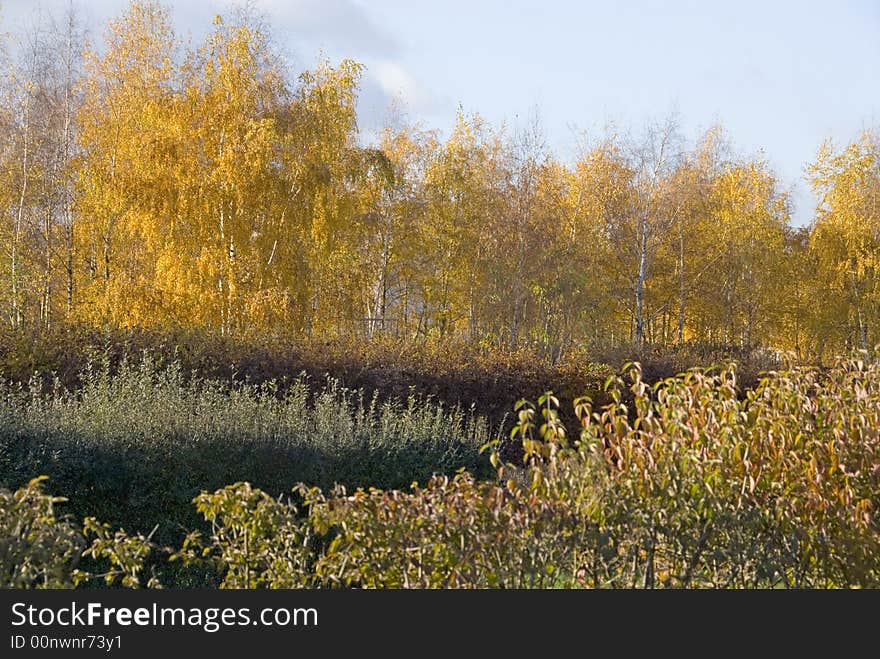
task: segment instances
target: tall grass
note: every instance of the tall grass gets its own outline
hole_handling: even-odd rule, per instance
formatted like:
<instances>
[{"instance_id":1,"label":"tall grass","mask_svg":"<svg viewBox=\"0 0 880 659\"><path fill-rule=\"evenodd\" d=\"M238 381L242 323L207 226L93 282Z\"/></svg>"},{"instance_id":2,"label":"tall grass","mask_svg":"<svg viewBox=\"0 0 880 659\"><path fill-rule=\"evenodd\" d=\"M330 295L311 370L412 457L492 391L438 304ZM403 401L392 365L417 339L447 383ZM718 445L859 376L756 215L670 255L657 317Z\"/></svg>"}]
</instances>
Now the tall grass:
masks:
<instances>
[{"instance_id":1,"label":"tall grass","mask_svg":"<svg viewBox=\"0 0 880 659\"><path fill-rule=\"evenodd\" d=\"M288 491L297 481L328 488L339 482L350 486L401 487L428 480L434 473L452 473L461 468L485 474L485 462L478 449L491 438L487 421L471 412L412 395L406 401L384 400L345 388L332 378L316 384L301 376L281 390L273 380L259 385L206 379L184 372L176 362L163 367L149 353L136 361L126 360L113 369L107 360L90 362L81 376L82 386L72 391L59 384L45 394L37 377L28 385L0 382L0 486L17 487L38 473L50 476L49 488L69 498L73 512L148 531L158 520L166 530L177 525L192 527L195 517L190 503L198 493L244 479L275 494Z\"/></svg>"},{"instance_id":2,"label":"tall grass","mask_svg":"<svg viewBox=\"0 0 880 659\"><path fill-rule=\"evenodd\" d=\"M111 569L125 584L216 585L223 587L510 587L777 588L880 587L880 361L859 354L826 368L793 366L767 373L753 390L741 391L734 364L718 370L696 370L650 385L636 363L605 383L611 403L596 405L584 397L574 404L579 426L566 428L555 396L546 392L535 404L519 401L514 436L520 441L522 460L511 464L495 449L489 459L497 477L481 479L467 473L434 477L413 489L321 489L297 485L288 499L240 481L209 493L210 484L193 501L204 523L174 549L165 549L144 535L127 535L87 519L81 534L73 523L55 517L40 478L14 493L0 492L0 585L75 585ZM270 464L271 446L287 447L288 407L309 420L299 429L313 433L311 448L360 478L345 458L367 455L381 477L384 456L405 454L418 435L435 451L431 463L454 467L457 447L476 447L475 436L442 441L418 434L478 428L485 437L486 426L429 406L390 404L386 426L384 408L331 385L322 391L294 387L280 398L261 388L225 387L145 365L111 376L102 367L87 375L90 385L77 394L23 388L7 390L4 424L56 432L72 405L71 427L94 440L86 454L94 460L95 445L131 467L126 476L170 474L187 479L223 482L232 473L283 472L283 463ZM59 491L92 496L84 486L103 486L101 470L54 484ZM104 489L93 494L109 508L136 510L134 503ZM161 483L131 484L129 495L162 498ZM188 439L154 438L174 415ZM85 552L91 577L71 569L89 537L95 538ZM223 442L215 436L239 416L234 410L250 413ZM37 456L51 461L53 443L29 443L48 453ZM22 520L30 514L35 532L22 535ZM171 470L143 466L146 457ZM262 463L246 463L247 455L261 455ZM246 453L237 447L248 436Z\"/></svg>"}]
</instances>

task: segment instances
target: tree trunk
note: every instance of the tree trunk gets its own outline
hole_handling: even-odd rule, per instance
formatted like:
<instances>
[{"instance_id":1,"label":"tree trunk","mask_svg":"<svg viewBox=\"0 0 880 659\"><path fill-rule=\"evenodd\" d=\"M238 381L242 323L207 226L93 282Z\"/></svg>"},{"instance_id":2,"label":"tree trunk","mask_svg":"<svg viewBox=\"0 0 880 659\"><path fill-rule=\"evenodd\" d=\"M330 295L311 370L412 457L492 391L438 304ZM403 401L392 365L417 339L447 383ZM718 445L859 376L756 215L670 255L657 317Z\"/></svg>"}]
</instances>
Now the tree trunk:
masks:
<instances>
[{"instance_id":1,"label":"tree trunk","mask_svg":"<svg viewBox=\"0 0 880 659\"><path fill-rule=\"evenodd\" d=\"M686 303L687 293L685 273L684 235L680 230L679 241L679 308L677 334L677 341L679 345L684 344L684 330L686 314Z\"/></svg>"},{"instance_id":2,"label":"tree trunk","mask_svg":"<svg viewBox=\"0 0 880 659\"><path fill-rule=\"evenodd\" d=\"M20 293L19 286L19 247L24 219L24 211L29 179L28 169L29 161L30 99L30 91L26 89L23 112L23 147L21 167L22 176L16 218L14 223L11 248L11 262L10 266L11 284L11 301L10 320L13 328L18 328L21 323L21 311L19 297Z\"/></svg>"},{"instance_id":3,"label":"tree trunk","mask_svg":"<svg viewBox=\"0 0 880 659\"><path fill-rule=\"evenodd\" d=\"M65 265L67 285L66 286L66 314L69 319L72 313L74 293L74 239L73 224L72 219L69 223L65 228L66 250L66 258ZM72 214L68 206L66 213L70 213L70 217L72 218Z\"/></svg>"},{"instance_id":4,"label":"tree trunk","mask_svg":"<svg viewBox=\"0 0 880 659\"><path fill-rule=\"evenodd\" d=\"M643 348L645 331L644 314L644 293L647 271L648 231L648 222L647 211L642 216L640 223L640 234L638 270L635 291L636 322L635 333L635 339L636 345L639 349Z\"/></svg>"},{"instance_id":5,"label":"tree trunk","mask_svg":"<svg viewBox=\"0 0 880 659\"><path fill-rule=\"evenodd\" d=\"M45 240L44 263L44 282L42 294L41 314L44 325L47 329L50 325L51 301L51 286L52 272L51 249L52 225L52 218L51 205L49 205L46 210L44 221Z\"/></svg>"}]
</instances>

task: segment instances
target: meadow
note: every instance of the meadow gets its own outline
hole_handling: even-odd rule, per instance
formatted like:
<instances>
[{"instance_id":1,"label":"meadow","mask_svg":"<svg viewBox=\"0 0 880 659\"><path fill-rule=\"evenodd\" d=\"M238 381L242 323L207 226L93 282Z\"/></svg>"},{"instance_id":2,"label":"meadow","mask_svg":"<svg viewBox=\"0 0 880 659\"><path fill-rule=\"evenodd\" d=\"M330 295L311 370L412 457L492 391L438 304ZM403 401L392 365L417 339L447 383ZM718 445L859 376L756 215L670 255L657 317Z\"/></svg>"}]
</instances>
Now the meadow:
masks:
<instances>
[{"instance_id":1,"label":"meadow","mask_svg":"<svg viewBox=\"0 0 880 659\"><path fill-rule=\"evenodd\" d=\"M499 424L470 409L414 394L405 399L348 388L332 377L251 383L201 377L174 360L143 353L138 357L87 361L76 388L34 377L29 383L4 381L0 398L0 481L3 485L1 575L5 587L133 586L290 587L648 587L877 587L880 583L880 523L876 509L880 487L880 364L865 354L821 367L784 364L742 387L735 362L648 381L637 362L609 375L590 396L563 401L548 391L517 403Z\"/></svg>"}]
</instances>

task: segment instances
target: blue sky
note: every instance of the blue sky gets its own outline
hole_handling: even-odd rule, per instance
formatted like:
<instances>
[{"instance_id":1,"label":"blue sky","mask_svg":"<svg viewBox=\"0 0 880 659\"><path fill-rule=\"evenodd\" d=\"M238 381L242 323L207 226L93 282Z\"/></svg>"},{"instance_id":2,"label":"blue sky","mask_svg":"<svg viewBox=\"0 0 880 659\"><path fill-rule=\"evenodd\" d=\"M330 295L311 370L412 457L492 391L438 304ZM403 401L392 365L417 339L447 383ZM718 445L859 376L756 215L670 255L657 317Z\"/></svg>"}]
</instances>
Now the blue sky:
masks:
<instances>
[{"instance_id":1,"label":"blue sky","mask_svg":"<svg viewBox=\"0 0 880 659\"><path fill-rule=\"evenodd\" d=\"M518 124L536 108L550 145L561 158L571 159L581 133L599 135L608 123L636 132L648 121L676 112L684 135L692 139L714 122L723 122L740 154L763 153L794 197L796 224L809 222L814 202L803 180L803 169L825 137L846 142L863 128L880 125L880 0L795 1L773 0L722 2L679 0L586 1L410 0L251 0L269 18L276 39L297 69L312 65L320 49L333 59L352 57L367 65L360 107L362 126L367 130L378 125L392 96L403 98L411 118L448 133L459 105L496 123ZM179 33L199 36L210 27L211 17L230 5L222 0L169 1ZM0 0L4 32L20 32L38 6L57 12L70 0ZM123 10L128 0L77 0L94 27Z\"/></svg>"}]
</instances>

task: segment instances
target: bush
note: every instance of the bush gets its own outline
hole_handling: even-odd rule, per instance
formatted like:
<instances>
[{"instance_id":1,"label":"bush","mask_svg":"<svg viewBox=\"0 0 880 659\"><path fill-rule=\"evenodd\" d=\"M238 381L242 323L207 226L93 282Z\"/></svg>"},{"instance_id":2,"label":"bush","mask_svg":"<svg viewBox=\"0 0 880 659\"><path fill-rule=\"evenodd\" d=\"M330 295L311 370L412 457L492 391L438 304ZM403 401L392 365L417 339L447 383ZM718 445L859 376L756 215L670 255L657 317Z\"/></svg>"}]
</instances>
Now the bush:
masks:
<instances>
[{"instance_id":1,"label":"bush","mask_svg":"<svg viewBox=\"0 0 880 659\"><path fill-rule=\"evenodd\" d=\"M126 535L89 519L85 528L96 537L83 555L110 562L106 572L83 574L140 586L147 558L158 553L211 572L221 587L272 587L463 588L583 586L587 587L746 588L880 587L880 521L876 509L880 494L880 364L859 357L840 360L828 370L794 366L767 374L752 391L740 392L734 364L718 370L694 370L649 386L636 363L605 383L611 402L595 409L589 398L578 399L573 409L581 424L576 438L569 437L554 395L546 392L534 405L520 400L513 435L521 444L522 463L505 462L495 441L489 457L498 479L479 480L467 473L435 477L406 491L359 488L349 495L341 486L328 493L299 484L290 500L275 499L244 482L195 497L196 508L211 526L210 536L192 532L178 551L158 550L149 537ZM80 583L75 567L82 542L75 527L54 518L51 499L34 482L19 492L0 496L6 552L3 566L28 565L27 575L9 579L18 586ZM183 583L162 563L148 585Z\"/></svg>"},{"instance_id":2,"label":"bush","mask_svg":"<svg viewBox=\"0 0 880 659\"><path fill-rule=\"evenodd\" d=\"M74 586L74 572L81 558L86 545L85 539L76 527L67 520L57 518L54 509L56 503L63 502L64 498L48 496L43 493L41 486L46 477L39 477L32 480L25 486L14 492L0 488L0 588L61 588Z\"/></svg>"},{"instance_id":3,"label":"bush","mask_svg":"<svg viewBox=\"0 0 880 659\"><path fill-rule=\"evenodd\" d=\"M212 494L204 492L195 499L196 508L211 525L210 544L205 545L202 534L195 532L186 537L181 551L172 556L172 560L181 560L188 565L200 565L209 564L222 579L219 586L223 588L292 588L313 585L315 581L311 571L314 549L312 545L313 532L308 518L298 515L298 510L291 502L283 503L246 483L238 483L221 489ZM299 486L296 491L309 492L306 488Z\"/></svg>"},{"instance_id":4,"label":"bush","mask_svg":"<svg viewBox=\"0 0 880 659\"><path fill-rule=\"evenodd\" d=\"M48 495L42 490L46 476L39 476L14 493L0 488L0 587L24 589L33 588L70 588L100 579L110 586L120 581L124 586L135 587L140 585L140 575L147 559L154 547L149 539L141 535L130 536L121 529L111 534L109 526L87 517L82 528L78 527L69 516L62 518L55 517L54 506L66 500ZM93 568L103 567L101 574L80 569L80 565ZM157 586L158 582L153 577L147 585ZM94 536L92 543L87 543L86 536Z\"/></svg>"},{"instance_id":5,"label":"bush","mask_svg":"<svg viewBox=\"0 0 880 659\"><path fill-rule=\"evenodd\" d=\"M558 400L546 393L536 406L521 401L515 434L521 438L525 465L504 464L497 453L492 456L504 486L475 483L466 477L439 480L409 493L371 491L330 499L325 508L338 533L317 567L325 583L370 586L516 586L578 583L589 587L880 587L880 525L876 509L880 490L880 364L857 358L841 360L827 372L799 366L767 374L745 397L738 389L734 365L715 371L694 370L649 387L636 363L626 368L629 385L620 377L610 378L606 388L613 402L595 411L587 398L576 402L581 434L571 442L557 412Z\"/></svg>"},{"instance_id":6,"label":"bush","mask_svg":"<svg viewBox=\"0 0 880 659\"><path fill-rule=\"evenodd\" d=\"M185 375L177 364L161 368L147 354L136 363L123 360L114 373L107 362L90 363L82 375L82 387L73 391L58 384L45 394L37 381L27 385L0 382L0 485L15 487L35 473L48 474L53 491L69 496L71 511L80 517L94 516L110 523L146 533L161 519L157 541L175 542L199 521L189 502L202 490L215 490L231 482L247 481L275 495L289 491L298 481L330 489L337 483L355 486L403 487L415 480L427 481L434 473L453 473L462 467L486 476L488 472L478 449L491 437L487 421L470 412L411 396L404 402L379 400L345 388L332 379L315 388L305 377L295 380L280 394L272 381L263 384L229 383Z\"/></svg>"},{"instance_id":7,"label":"bush","mask_svg":"<svg viewBox=\"0 0 880 659\"><path fill-rule=\"evenodd\" d=\"M743 398L737 396L736 371L732 365L717 372L692 371L649 387L642 379L639 365L629 367L631 406L622 402L623 379L613 377L607 387L615 402L594 413L588 401L580 401L581 434L574 448L550 436L555 453L529 466L544 491L573 502L582 501L585 476L594 472L592 457L601 454L609 480L598 504L584 519L609 538L615 553L600 556L583 547L584 574L590 585L698 586L715 587L877 587L880 583L880 525L875 513L880 487L880 364L857 359L841 360L827 372L801 366L769 374Z\"/></svg>"},{"instance_id":8,"label":"bush","mask_svg":"<svg viewBox=\"0 0 880 659\"><path fill-rule=\"evenodd\" d=\"M410 492L370 490L359 490L349 497L340 491L313 511L313 522L320 531L333 530L333 541L317 562L316 571L321 583L331 586L382 588L500 588L551 587L565 584L572 573L570 558L571 537L580 531L572 508L547 499L524 496L492 483L476 482L469 474L459 474L454 477L436 476L424 487L414 486Z\"/></svg>"}]
</instances>

